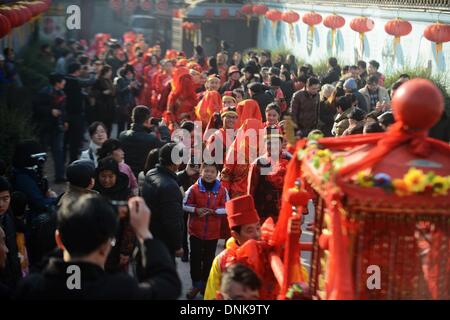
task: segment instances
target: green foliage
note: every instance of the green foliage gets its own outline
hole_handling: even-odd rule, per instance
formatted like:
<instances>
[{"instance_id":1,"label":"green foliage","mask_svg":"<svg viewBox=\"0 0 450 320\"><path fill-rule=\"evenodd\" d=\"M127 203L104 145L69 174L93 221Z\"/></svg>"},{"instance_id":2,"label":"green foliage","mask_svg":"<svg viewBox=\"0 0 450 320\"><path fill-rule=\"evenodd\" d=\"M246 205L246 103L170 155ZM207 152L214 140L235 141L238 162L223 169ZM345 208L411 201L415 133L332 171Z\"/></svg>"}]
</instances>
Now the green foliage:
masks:
<instances>
[{"instance_id":1,"label":"green foliage","mask_svg":"<svg viewBox=\"0 0 450 320\"><path fill-rule=\"evenodd\" d=\"M407 74L412 78L421 78L428 79L434 82L436 85L442 92L444 96L445 103L445 107L448 114L450 114L450 77L445 73L438 74L436 75L432 75L431 70L427 68L419 66L406 66L395 71L385 75L385 87L390 88L399 78L401 74Z\"/></svg>"},{"instance_id":2,"label":"green foliage","mask_svg":"<svg viewBox=\"0 0 450 320\"><path fill-rule=\"evenodd\" d=\"M27 48L22 55L18 56L18 68L24 87L16 92L12 105L8 106L4 105L0 105L0 157L10 165L15 146L19 142L28 139L36 138L36 129L31 120L32 101L33 95L37 93L41 88L48 84L48 76L53 70L53 66L40 58L39 51L41 43L32 43Z\"/></svg>"},{"instance_id":3,"label":"green foliage","mask_svg":"<svg viewBox=\"0 0 450 320\"><path fill-rule=\"evenodd\" d=\"M25 113L20 110L12 109L1 107L0 110L0 159L2 159L9 165L11 162L15 146L19 142L28 139L33 138L35 129L31 123L29 117Z\"/></svg>"}]
</instances>

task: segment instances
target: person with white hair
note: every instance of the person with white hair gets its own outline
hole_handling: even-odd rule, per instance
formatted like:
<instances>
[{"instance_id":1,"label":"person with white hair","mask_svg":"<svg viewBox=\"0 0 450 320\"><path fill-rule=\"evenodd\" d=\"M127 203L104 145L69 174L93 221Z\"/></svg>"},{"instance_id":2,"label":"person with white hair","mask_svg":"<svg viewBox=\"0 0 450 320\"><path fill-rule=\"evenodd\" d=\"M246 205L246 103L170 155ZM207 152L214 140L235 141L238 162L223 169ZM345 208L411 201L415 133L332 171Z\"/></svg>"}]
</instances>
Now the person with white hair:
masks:
<instances>
[{"instance_id":1,"label":"person with white hair","mask_svg":"<svg viewBox=\"0 0 450 320\"><path fill-rule=\"evenodd\" d=\"M322 86L320 93L319 121L319 129L323 132L326 137L331 137L333 136L331 132L333 127L336 111L334 107L330 102L334 91L335 91L335 87L330 84L326 84Z\"/></svg>"}]
</instances>

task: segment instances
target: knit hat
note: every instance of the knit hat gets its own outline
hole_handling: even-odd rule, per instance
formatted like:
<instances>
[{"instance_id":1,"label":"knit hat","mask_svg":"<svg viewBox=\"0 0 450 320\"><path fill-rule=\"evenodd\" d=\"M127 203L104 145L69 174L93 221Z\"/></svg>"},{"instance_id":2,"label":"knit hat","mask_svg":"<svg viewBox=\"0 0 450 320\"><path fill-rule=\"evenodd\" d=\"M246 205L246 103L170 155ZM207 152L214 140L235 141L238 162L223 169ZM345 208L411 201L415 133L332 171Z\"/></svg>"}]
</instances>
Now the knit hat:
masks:
<instances>
[{"instance_id":1,"label":"knit hat","mask_svg":"<svg viewBox=\"0 0 450 320\"><path fill-rule=\"evenodd\" d=\"M344 89L355 90L357 89L357 85L356 81L352 78L348 79L344 82L343 88L344 86Z\"/></svg>"},{"instance_id":2,"label":"knit hat","mask_svg":"<svg viewBox=\"0 0 450 320\"><path fill-rule=\"evenodd\" d=\"M69 165L66 170L66 175L68 182L72 185L82 188L85 188L90 185L91 179L95 177L95 166L93 162L89 160L78 160Z\"/></svg>"},{"instance_id":3,"label":"knit hat","mask_svg":"<svg viewBox=\"0 0 450 320\"><path fill-rule=\"evenodd\" d=\"M255 208L254 203L253 197L249 195L245 195L231 200L226 203L226 209L229 227L232 228L236 226L239 226L256 223L260 221L259 216Z\"/></svg>"}]
</instances>

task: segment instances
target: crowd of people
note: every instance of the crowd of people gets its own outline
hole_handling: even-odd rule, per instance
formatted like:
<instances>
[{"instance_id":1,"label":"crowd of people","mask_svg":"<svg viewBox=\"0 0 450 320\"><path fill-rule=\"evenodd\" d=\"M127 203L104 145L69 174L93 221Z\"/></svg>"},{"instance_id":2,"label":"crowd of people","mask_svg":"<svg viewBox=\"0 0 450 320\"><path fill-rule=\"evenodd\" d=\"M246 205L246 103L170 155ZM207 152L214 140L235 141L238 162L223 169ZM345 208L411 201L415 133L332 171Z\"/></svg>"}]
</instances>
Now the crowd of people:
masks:
<instances>
[{"instance_id":1,"label":"crowd of people","mask_svg":"<svg viewBox=\"0 0 450 320\"><path fill-rule=\"evenodd\" d=\"M84 42L56 40L53 46L43 45L42 50L54 64L55 72L49 75L49 85L36 93L33 103L34 120L38 126L37 141L23 141L16 146L11 169L2 168L0 180L0 295L19 299L74 298L110 299L178 299L181 293L181 282L176 270L176 258L189 265L193 285L186 298L194 299L200 294L206 299L258 299L261 282L252 270L242 264L226 265L227 257L250 239L260 240L261 225L268 217L277 222L286 167L292 155L288 146L289 127L293 127L297 139L317 134L327 137L384 132L395 122L390 103L398 88L410 78L407 74L402 75L389 90L384 87L384 75L379 72L380 63L359 61L357 65L339 66L336 58L328 58L329 70L324 75L316 75L311 65L297 66L295 56L273 57L270 52L229 53L224 47L215 57L207 57L201 46L196 47L192 58L171 49L164 53L158 45L150 47L140 34L126 33L122 40L113 39L107 34L98 34L90 47ZM256 159L249 161L248 150L257 146L237 144L237 137L248 129L264 130L264 136L257 137L264 146ZM0 55L0 85L20 82L20 76L15 70L12 50L6 49L7 68L3 66L4 57ZM65 192L58 195L49 188L44 169L48 149L52 155L55 183L68 183ZM76 264L82 271L82 290L70 290L66 287L67 267ZM208 151L217 161L198 161L190 151L196 148ZM244 164L227 161L230 155L244 152L248 161ZM179 128L189 134L190 141L178 139L175 134ZM173 154L188 154L188 162L180 163L174 159ZM219 239L226 240L226 248L216 256Z\"/></svg>"}]
</instances>

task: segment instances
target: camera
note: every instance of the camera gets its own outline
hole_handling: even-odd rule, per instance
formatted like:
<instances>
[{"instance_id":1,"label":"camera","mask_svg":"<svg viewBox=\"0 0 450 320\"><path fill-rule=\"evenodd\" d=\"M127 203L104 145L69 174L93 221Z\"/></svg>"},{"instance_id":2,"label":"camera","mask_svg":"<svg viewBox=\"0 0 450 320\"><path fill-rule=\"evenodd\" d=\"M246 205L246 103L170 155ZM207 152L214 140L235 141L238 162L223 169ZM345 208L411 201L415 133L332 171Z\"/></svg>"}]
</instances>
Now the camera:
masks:
<instances>
[{"instance_id":1,"label":"camera","mask_svg":"<svg viewBox=\"0 0 450 320\"><path fill-rule=\"evenodd\" d=\"M35 164L33 168L37 176L39 189L41 190L43 194L46 194L49 189L49 184L47 179L44 175L44 171L43 173L45 163L47 159L47 153L38 153L34 154L31 154L30 157L33 161Z\"/></svg>"},{"instance_id":2,"label":"camera","mask_svg":"<svg viewBox=\"0 0 450 320\"><path fill-rule=\"evenodd\" d=\"M38 154L34 154L30 155L30 158L36 161L37 165L41 165L45 164L45 163L47 159L47 154L45 153L36 153Z\"/></svg>"},{"instance_id":3,"label":"camera","mask_svg":"<svg viewBox=\"0 0 450 320\"><path fill-rule=\"evenodd\" d=\"M130 210L129 209L128 202L126 201L117 201L114 200L110 201L111 205L115 207L117 211L118 215L120 219L127 218L129 215Z\"/></svg>"},{"instance_id":4,"label":"camera","mask_svg":"<svg viewBox=\"0 0 450 320\"><path fill-rule=\"evenodd\" d=\"M151 124L151 125L155 126L159 126L160 122L161 124L162 119L160 118L151 118L150 122Z\"/></svg>"}]
</instances>

